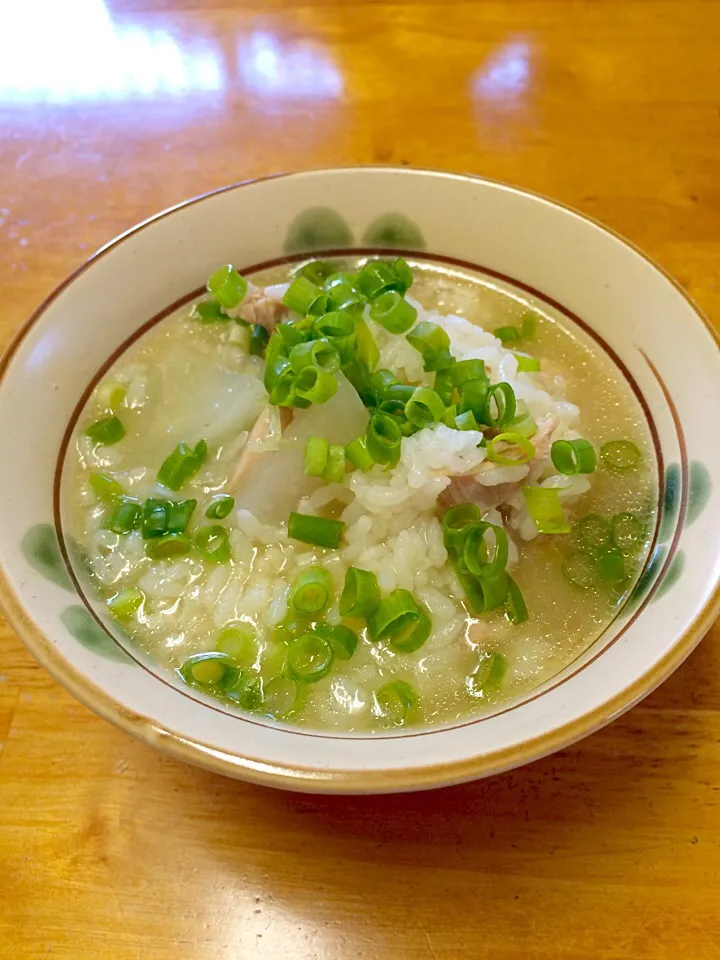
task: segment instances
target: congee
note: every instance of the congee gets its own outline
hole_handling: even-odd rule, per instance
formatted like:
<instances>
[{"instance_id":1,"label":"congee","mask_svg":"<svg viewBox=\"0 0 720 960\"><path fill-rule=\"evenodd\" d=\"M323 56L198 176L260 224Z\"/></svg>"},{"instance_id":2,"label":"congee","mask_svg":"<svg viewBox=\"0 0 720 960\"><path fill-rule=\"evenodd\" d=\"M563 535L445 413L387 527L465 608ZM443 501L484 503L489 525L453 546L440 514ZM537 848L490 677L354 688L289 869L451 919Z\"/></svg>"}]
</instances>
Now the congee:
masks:
<instances>
[{"instance_id":1,"label":"congee","mask_svg":"<svg viewBox=\"0 0 720 960\"><path fill-rule=\"evenodd\" d=\"M489 276L422 260L350 258L298 262L243 276L228 264L209 277L206 294L159 322L126 350L96 385L78 421L67 456L62 487L63 526L83 550L95 604L103 605L139 658L170 674L191 696L210 697L221 709L317 730L370 732L454 722L498 711L552 678L598 639L628 597L645 562L656 518L657 478L650 436L640 405L620 372L594 340L540 300Z\"/></svg>"}]
</instances>

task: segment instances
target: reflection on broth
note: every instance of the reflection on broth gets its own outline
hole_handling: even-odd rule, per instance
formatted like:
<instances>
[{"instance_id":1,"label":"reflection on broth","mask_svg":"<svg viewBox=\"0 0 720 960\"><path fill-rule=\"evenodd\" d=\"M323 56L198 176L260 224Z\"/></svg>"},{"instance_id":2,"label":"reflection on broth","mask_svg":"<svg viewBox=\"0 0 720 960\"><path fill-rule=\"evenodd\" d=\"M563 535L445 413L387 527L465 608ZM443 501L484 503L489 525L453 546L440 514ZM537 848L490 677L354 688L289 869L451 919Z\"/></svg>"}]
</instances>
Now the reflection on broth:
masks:
<instances>
[{"instance_id":1,"label":"reflection on broth","mask_svg":"<svg viewBox=\"0 0 720 960\"><path fill-rule=\"evenodd\" d=\"M89 555L93 591L141 650L184 683L234 709L318 729L360 732L419 726L494 712L530 692L577 658L611 622L644 564L655 519L657 482L649 433L635 396L604 352L552 310L499 280L423 262L381 264L358 260L275 268L243 279L228 269L212 276L208 298L163 320L120 358L96 388L79 422L63 476L63 523Z\"/></svg>"}]
</instances>

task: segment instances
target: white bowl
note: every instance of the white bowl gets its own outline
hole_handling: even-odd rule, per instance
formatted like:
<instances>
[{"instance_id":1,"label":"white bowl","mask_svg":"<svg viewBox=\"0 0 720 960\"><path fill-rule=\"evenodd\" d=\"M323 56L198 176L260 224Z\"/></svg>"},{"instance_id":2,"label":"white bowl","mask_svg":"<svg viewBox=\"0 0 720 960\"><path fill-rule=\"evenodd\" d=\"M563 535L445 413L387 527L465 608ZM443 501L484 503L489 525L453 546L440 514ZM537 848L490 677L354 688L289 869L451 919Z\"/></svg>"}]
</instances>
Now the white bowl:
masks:
<instances>
[{"instance_id":1,"label":"white bowl","mask_svg":"<svg viewBox=\"0 0 720 960\"><path fill-rule=\"evenodd\" d=\"M681 289L646 257L609 230L570 209L518 189L474 177L399 168L349 168L287 175L228 187L161 213L113 241L68 279L42 305L13 343L0 366L0 597L11 624L41 663L87 706L130 733L178 757L225 774L291 789L332 792L381 792L437 786L492 774L550 753L601 727L650 692L684 660L711 624L720 607L720 451L714 442L720 398L720 356L714 330ZM489 717L398 735L327 735L229 714L196 699L124 652L122 638L109 636L71 585L57 539L59 457L72 416L94 378L130 337L202 285L218 263L232 261L240 270L308 249L386 248L391 246L473 265L510 279L562 310L570 323L581 324L614 357L641 393L656 441L663 507L654 550L632 600L586 653L526 699Z\"/></svg>"}]
</instances>

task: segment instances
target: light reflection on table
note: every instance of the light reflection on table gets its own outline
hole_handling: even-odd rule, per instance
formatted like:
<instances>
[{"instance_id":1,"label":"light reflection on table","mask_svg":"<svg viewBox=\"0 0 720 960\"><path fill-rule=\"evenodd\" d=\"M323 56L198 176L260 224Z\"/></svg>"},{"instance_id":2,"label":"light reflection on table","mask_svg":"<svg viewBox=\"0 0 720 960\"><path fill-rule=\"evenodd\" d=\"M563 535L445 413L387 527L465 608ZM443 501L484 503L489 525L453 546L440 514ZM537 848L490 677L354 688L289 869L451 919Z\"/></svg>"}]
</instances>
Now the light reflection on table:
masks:
<instances>
[{"instance_id":1,"label":"light reflection on table","mask_svg":"<svg viewBox=\"0 0 720 960\"><path fill-rule=\"evenodd\" d=\"M214 39L192 36L180 38L166 29L114 22L105 0L76 0L61 3L56 0L27 0L0 6L0 35L3 39L3 53L0 59L0 102L61 104L151 97L155 95L181 96L201 92L221 92L238 81L251 94L266 98L292 99L331 99L341 97L344 83L337 67L319 45L307 38L281 40L269 30L255 30L237 37L235 60L228 61L220 44ZM28 38L32 36L32 55L28 55Z\"/></svg>"}]
</instances>

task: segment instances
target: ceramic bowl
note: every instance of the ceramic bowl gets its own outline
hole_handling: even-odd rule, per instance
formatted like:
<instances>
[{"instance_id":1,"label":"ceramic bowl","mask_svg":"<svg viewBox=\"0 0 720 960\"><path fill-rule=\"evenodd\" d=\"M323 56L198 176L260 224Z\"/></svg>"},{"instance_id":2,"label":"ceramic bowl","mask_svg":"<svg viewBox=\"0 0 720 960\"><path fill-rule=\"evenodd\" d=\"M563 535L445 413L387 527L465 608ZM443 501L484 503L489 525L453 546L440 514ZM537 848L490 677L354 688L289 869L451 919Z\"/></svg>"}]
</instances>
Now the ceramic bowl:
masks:
<instances>
[{"instance_id":1,"label":"ceramic bowl","mask_svg":"<svg viewBox=\"0 0 720 960\"><path fill-rule=\"evenodd\" d=\"M645 696L676 668L700 640L719 610L720 450L713 441L720 402L720 356L713 328L678 286L640 252L602 226L572 210L519 189L469 176L395 168L352 168L293 174L228 187L161 213L113 241L61 285L30 319L0 364L0 600L13 627L40 662L88 707L137 737L177 757L232 776L298 790L334 792L382 792L437 786L492 774L543 756L601 727ZM218 263L232 262L240 269L306 251L392 248L476 266L513 281L590 332L640 390L656 444L662 506L654 547L635 593L600 639L585 654L526 699L492 716L400 735L325 735L224 713L190 697L124 651L123 639L107 632L72 586L58 541L58 458L72 415L97 373L133 334L202 284Z\"/></svg>"}]
</instances>

